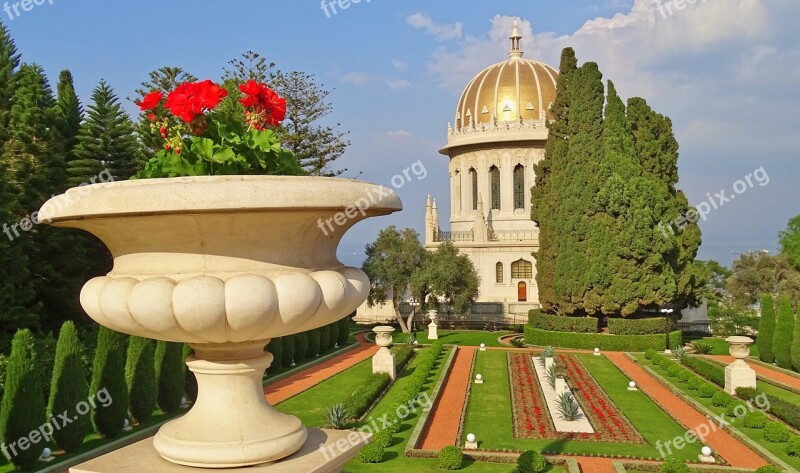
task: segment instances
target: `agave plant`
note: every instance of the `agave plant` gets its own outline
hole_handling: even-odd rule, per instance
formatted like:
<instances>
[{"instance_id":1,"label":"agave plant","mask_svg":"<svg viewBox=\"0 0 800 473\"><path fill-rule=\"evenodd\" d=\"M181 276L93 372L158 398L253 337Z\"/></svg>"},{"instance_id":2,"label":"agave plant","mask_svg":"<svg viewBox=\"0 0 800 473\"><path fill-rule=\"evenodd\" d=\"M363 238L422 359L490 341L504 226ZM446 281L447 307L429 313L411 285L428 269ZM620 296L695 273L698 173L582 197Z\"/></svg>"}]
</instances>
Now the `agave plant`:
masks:
<instances>
[{"instance_id":1,"label":"agave plant","mask_svg":"<svg viewBox=\"0 0 800 473\"><path fill-rule=\"evenodd\" d=\"M714 348L708 343L699 341L691 344L695 352L699 354L710 354Z\"/></svg>"},{"instance_id":2,"label":"agave plant","mask_svg":"<svg viewBox=\"0 0 800 473\"><path fill-rule=\"evenodd\" d=\"M555 389L556 380L559 376L559 370L556 364L554 363L547 368L546 372L546 376L548 383L551 387L551 388Z\"/></svg>"},{"instance_id":3,"label":"agave plant","mask_svg":"<svg viewBox=\"0 0 800 473\"><path fill-rule=\"evenodd\" d=\"M336 430L341 430L347 427L348 422L350 415L347 408L343 404L339 403L340 404L334 404L329 406L325 415L326 421L329 427Z\"/></svg>"},{"instance_id":4,"label":"agave plant","mask_svg":"<svg viewBox=\"0 0 800 473\"><path fill-rule=\"evenodd\" d=\"M678 361L682 363L685 358L687 354L686 351L683 346L676 346L672 351L675 356L678 360Z\"/></svg>"},{"instance_id":5,"label":"agave plant","mask_svg":"<svg viewBox=\"0 0 800 473\"><path fill-rule=\"evenodd\" d=\"M409 345L415 345L417 341L417 339L415 335L414 334L410 334L405 338L404 343L404 344Z\"/></svg>"},{"instance_id":6,"label":"agave plant","mask_svg":"<svg viewBox=\"0 0 800 473\"><path fill-rule=\"evenodd\" d=\"M557 401L557 411L560 419L567 421L572 421L579 420L582 416L579 406L571 392L567 391L559 394Z\"/></svg>"},{"instance_id":7,"label":"agave plant","mask_svg":"<svg viewBox=\"0 0 800 473\"><path fill-rule=\"evenodd\" d=\"M554 347L550 346L547 346L540 354L540 359L543 366L546 366L546 360L547 358L551 358L553 357L555 352Z\"/></svg>"},{"instance_id":8,"label":"agave plant","mask_svg":"<svg viewBox=\"0 0 800 473\"><path fill-rule=\"evenodd\" d=\"M510 342L511 345L516 348L524 348L525 344L523 339L521 338L512 338Z\"/></svg>"}]
</instances>

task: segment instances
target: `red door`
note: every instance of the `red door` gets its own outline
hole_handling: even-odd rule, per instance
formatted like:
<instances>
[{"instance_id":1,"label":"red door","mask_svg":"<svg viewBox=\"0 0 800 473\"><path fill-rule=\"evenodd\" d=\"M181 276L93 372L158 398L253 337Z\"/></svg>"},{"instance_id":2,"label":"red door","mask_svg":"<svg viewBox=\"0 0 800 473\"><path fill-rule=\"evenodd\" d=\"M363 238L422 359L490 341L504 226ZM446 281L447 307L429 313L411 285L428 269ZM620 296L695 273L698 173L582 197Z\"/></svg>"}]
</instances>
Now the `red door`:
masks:
<instances>
[{"instance_id":1,"label":"red door","mask_svg":"<svg viewBox=\"0 0 800 473\"><path fill-rule=\"evenodd\" d=\"M521 302L526 302L527 300L527 286L525 282L519 282L518 287L518 301Z\"/></svg>"}]
</instances>

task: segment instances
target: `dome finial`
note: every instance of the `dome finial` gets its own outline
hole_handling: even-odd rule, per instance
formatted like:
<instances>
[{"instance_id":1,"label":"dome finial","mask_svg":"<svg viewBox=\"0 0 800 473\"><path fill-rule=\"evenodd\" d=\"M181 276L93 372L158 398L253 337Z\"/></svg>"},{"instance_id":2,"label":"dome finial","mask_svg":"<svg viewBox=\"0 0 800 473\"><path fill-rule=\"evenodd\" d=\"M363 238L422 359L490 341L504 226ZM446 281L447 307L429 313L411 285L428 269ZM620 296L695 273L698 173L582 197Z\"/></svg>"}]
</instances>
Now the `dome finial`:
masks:
<instances>
[{"instance_id":1,"label":"dome finial","mask_svg":"<svg viewBox=\"0 0 800 473\"><path fill-rule=\"evenodd\" d=\"M522 57L523 53L521 50L520 45L522 37L518 25L518 20L516 17L514 20L514 26L510 37L511 43L512 48L509 54L510 57Z\"/></svg>"}]
</instances>

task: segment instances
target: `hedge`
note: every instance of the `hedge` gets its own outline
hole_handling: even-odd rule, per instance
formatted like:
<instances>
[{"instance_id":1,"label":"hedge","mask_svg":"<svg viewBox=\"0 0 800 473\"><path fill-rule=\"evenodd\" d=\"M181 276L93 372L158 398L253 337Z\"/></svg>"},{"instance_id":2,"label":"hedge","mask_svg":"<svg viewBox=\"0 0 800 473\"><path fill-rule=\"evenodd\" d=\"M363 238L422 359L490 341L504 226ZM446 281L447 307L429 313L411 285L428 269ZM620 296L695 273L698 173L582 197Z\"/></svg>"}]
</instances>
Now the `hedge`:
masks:
<instances>
[{"instance_id":1,"label":"hedge","mask_svg":"<svg viewBox=\"0 0 800 473\"><path fill-rule=\"evenodd\" d=\"M550 331L580 333L591 333L596 334L598 331L598 319L593 317L572 317L547 314L538 309L529 310L529 324L538 329Z\"/></svg>"},{"instance_id":2,"label":"hedge","mask_svg":"<svg viewBox=\"0 0 800 473\"><path fill-rule=\"evenodd\" d=\"M265 349L267 351L272 354L273 358L272 362L268 368L268 372L273 373L278 370L283 366L283 361L284 353L282 339L281 337L277 337L272 339L268 344Z\"/></svg>"},{"instance_id":3,"label":"hedge","mask_svg":"<svg viewBox=\"0 0 800 473\"><path fill-rule=\"evenodd\" d=\"M350 395L344 404L348 412L351 417L357 419L361 417L389 384L391 380L389 374L385 373L372 374L359 384Z\"/></svg>"},{"instance_id":4,"label":"hedge","mask_svg":"<svg viewBox=\"0 0 800 473\"><path fill-rule=\"evenodd\" d=\"M532 450L528 450L521 454L517 461L517 468L520 473L542 473L547 469L548 463L541 453Z\"/></svg>"},{"instance_id":5,"label":"hedge","mask_svg":"<svg viewBox=\"0 0 800 473\"><path fill-rule=\"evenodd\" d=\"M328 326L330 332L329 335L329 341L327 349L331 350L337 347L338 343L339 331L339 326L338 322L334 322Z\"/></svg>"},{"instance_id":6,"label":"hedge","mask_svg":"<svg viewBox=\"0 0 800 473\"><path fill-rule=\"evenodd\" d=\"M643 352L650 349L663 351L668 345L664 334L638 335L608 335L592 333L572 333L542 330L526 324L525 331L525 343L542 346L553 346L565 348L585 349L590 350L596 348L611 351L622 351ZM669 346L682 345L682 334L679 330L669 333Z\"/></svg>"},{"instance_id":7,"label":"hedge","mask_svg":"<svg viewBox=\"0 0 800 473\"><path fill-rule=\"evenodd\" d=\"M451 445L440 450L437 460L437 466L443 470L460 470L463 464L463 453L459 447Z\"/></svg>"},{"instance_id":8,"label":"hedge","mask_svg":"<svg viewBox=\"0 0 800 473\"><path fill-rule=\"evenodd\" d=\"M156 407L158 394L158 385L155 370L154 344L151 340L140 337L131 337L129 342L125 372L125 377L130 399L129 412L134 421L143 424L149 421ZM184 379L180 379L182 385Z\"/></svg>"},{"instance_id":9,"label":"hedge","mask_svg":"<svg viewBox=\"0 0 800 473\"><path fill-rule=\"evenodd\" d=\"M292 335L288 336L282 337L283 352L281 366L284 368L290 368L294 362L295 348L295 337Z\"/></svg>"},{"instance_id":10,"label":"hedge","mask_svg":"<svg viewBox=\"0 0 800 473\"><path fill-rule=\"evenodd\" d=\"M308 340L307 358L315 358L320 354L321 350L321 334L319 329L314 329L307 332Z\"/></svg>"},{"instance_id":11,"label":"hedge","mask_svg":"<svg viewBox=\"0 0 800 473\"><path fill-rule=\"evenodd\" d=\"M764 437L768 442L775 443L785 443L789 441L791 434L787 426L779 422L768 422L764 428Z\"/></svg>"},{"instance_id":12,"label":"hedge","mask_svg":"<svg viewBox=\"0 0 800 473\"><path fill-rule=\"evenodd\" d=\"M637 335L660 334L675 330L676 326L674 319L665 317L659 317L655 318L632 319L618 318L607 318L609 333L617 335Z\"/></svg>"},{"instance_id":13,"label":"hedge","mask_svg":"<svg viewBox=\"0 0 800 473\"><path fill-rule=\"evenodd\" d=\"M348 343L350 332L350 318L356 314L354 313L349 316L337 322L339 326L338 331L338 343L340 347L344 346Z\"/></svg>"},{"instance_id":14,"label":"hedge","mask_svg":"<svg viewBox=\"0 0 800 473\"><path fill-rule=\"evenodd\" d=\"M776 322L773 297L769 294L764 294L761 299L761 316L758 328L758 336L756 341L759 353L759 357L763 362L770 363L774 363L773 342Z\"/></svg>"},{"instance_id":15,"label":"hedge","mask_svg":"<svg viewBox=\"0 0 800 473\"><path fill-rule=\"evenodd\" d=\"M176 412L180 407L185 390L185 376L186 366L184 362L183 344L174 342L159 341L156 346L155 355L155 362L156 378L158 382L158 405L162 411L169 413Z\"/></svg>"},{"instance_id":16,"label":"hedge","mask_svg":"<svg viewBox=\"0 0 800 473\"><path fill-rule=\"evenodd\" d=\"M684 358L683 363L688 367L704 378L721 387L725 387L725 374L724 367L720 366L697 357L689 356Z\"/></svg>"},{"instance_id":17,"label":"hedge","mask_svg":"<svg viewBox=\"0 0 800 473\"><path fill-rule=\"evenodd\" d=\"M125 352L123 335L101 326L98 335L98 339L92 373L92 382L90 386L90 395L94 395L102 390L106 390L109 398L114 401L105 406L98 404L92 412L92 421L95 427L96 431L107 438L114 438L121 432L129 405L128 392L125 380Z\"/></svg>"},{"instance_id":18,"label":"hedge","mask_svg":"<svg viewBox=\"0 0 800 473\"><path fill-rule=\"evenodd\" d=\"M330 326L326 325L317 329L320 335L320 353L324 353L324 352L328 351L331 346L330 341L331 341L330 332Z\"/></svg>"},{"instance_id":19,"label":"hedge","mask_svg":"<svg viewBox=\"0 0 800 473\"><path fill-rule=\"evenodd\" d=\"M88 392L88 385L81 356L82 349L75 323L67 320L61 327L56 349L54 370L52 374L51 389L48 406L48 418L68 410L72 410L80 402L85 400ZM57 446L68 452L75 452L81 447L84 437L92 430L87 416L78 416L78 418L54 432L53 437Z\"/></svg>"},{"instance_id":20,"label":"hedge","mask_svg":"<svg viewBox=\"0 0 800 473\"><path fill-rule=\"evenodd\" d=\"M752 401L761 395L765 396L768 403L770 413L777 417L796 429L800 429L800 406L794 403L788 402L782 399L767 393L759 393L756 389L750 388L739 388L735 391L739 397L745 400Z\"/></svg>"},{"instance_id":21,"label":"hedge","mask_svg":"<svg viewBox=\"0 0 800 473\"><path fill-rule=\"evenodd\" d=\"M295 354L294 358L295 362L300 362L307 359L308 357L309 341L307 332L302 332L294 335L295 341L294 345L295 347Z\"/></svg>"}]
</instances>

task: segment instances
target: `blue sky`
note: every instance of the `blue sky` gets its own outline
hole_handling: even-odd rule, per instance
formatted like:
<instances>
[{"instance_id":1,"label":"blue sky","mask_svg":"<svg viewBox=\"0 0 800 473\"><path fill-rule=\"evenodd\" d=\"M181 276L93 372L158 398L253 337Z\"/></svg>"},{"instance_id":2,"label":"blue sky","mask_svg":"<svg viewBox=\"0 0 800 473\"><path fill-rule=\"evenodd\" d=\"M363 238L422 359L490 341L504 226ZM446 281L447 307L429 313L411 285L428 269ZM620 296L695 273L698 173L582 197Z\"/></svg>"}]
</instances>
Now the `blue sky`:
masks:
<instances>
[{"instance_id":1,"label":"blue sky","mask_svg":"<svg viewBox=\"0 0 800 473\"><path fill-rule=\"evenodd\" d=\"M700 223L704 233L700 256L730 263L738 251L777 248L777 234L800 209L798 152L800 140L800 37L795 30L800 19L800 3L795 0L701 0L678 9L667 0L660 0L661 10L653 0L503 1L416 1L362 0L327 16L317 0L273 1L238 0L108 1L49 0L17 15L0 12L11 31L24 61L40 63L54 81L61 68L72 69L80 96L85 104L98 80L105 78L122 98L127 98L150 71L164 65L180 66L199 77L218 79L227 61L250 49L259 52L283 69L314 73L322 84L334 89L332 120L350 132L351 147L337 166L350 169L345 175L389 186L393 176L420 160L428 171L425 179L414 179L397 190L405 205L405 212L359 224L344 237L339 256L345 263L359 265L365 244L373 240L380 228L393 224L423 229L425 195L438 196L441 216L448 216L447 159L436 152L446 142L446 123L452 119L458 94L476 72L504 58L512 16L521 17L525 55L557 66L560 49L573 45L581 61L597 61L606 78L614 80L621 96L643 96L659 111L671 117L681 145L680 184L695 206L724 189L729 196L737 182L762 167L770 182L759 181L711 213Z\"/></svg>"}]
</instances>

